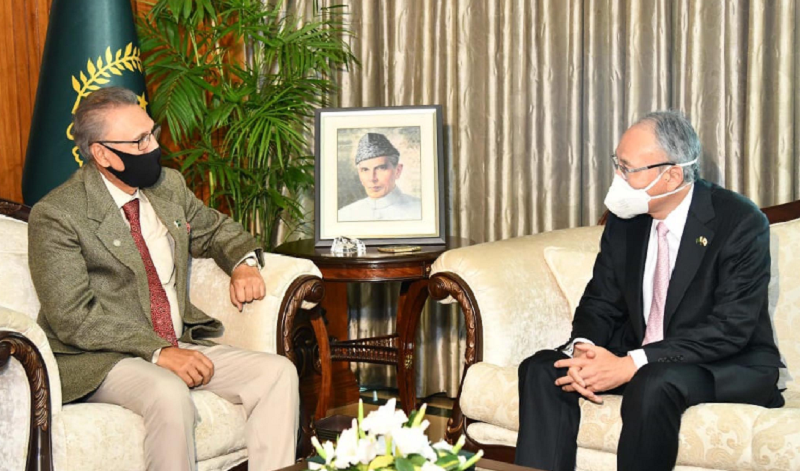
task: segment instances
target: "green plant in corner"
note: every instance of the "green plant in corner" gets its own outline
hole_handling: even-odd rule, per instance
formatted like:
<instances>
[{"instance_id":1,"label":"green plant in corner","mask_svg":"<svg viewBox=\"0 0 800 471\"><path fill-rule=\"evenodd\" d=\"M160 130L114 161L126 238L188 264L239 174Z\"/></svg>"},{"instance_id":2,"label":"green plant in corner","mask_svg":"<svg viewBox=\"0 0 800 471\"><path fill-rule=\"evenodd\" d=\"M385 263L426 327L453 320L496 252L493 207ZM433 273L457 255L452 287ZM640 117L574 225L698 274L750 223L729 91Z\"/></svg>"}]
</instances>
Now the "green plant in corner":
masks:
<instances>
[{"instance_id":1,"label":"green plant in corner","mask_svg":"<svg viewBox=\"0 0 800 471\"><path fill-rule=\"evenodd\" d=\"M137 23L148 84L156 88L150 103L155 120L166 123L177 151L169 153L195 191L207 190L209 206L226 209L269 249L275 244L278 225L282 220L295 230L304 216L299 199L313 184L313 156L309 155L308 137L315 109L324 105L335 88L333 77L336 71L358 64L347 42L349 35L340 7L320 8L314 1L313 12L303 17L287 13L285 1L265 2L258 0L159 0Z\"/></svg>"}]
</instances>

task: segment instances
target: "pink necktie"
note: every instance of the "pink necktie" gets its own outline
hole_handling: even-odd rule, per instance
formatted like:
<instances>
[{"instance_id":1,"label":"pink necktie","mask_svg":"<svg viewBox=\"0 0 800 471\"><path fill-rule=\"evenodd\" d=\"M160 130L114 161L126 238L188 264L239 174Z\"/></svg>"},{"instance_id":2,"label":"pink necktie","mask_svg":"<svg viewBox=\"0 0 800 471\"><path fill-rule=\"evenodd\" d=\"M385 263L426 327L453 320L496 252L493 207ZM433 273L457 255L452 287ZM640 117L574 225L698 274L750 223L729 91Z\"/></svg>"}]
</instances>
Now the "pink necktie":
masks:
<instances>
[{"instance_id":1,"label":"pink necktie","mask_svg":"<svg viewBox=\"0 0 800 471\"><path fill-rule=\"evenodd\" d=\"M665 302L670 278L669 257L669 250L667 236L669 231L667 227L663 222L659 222L657 226L658 242L657 259L653 282L653 290L652 301L644 338L643 345L663 340L663 327Z\"/></svg>"},{"instance_id":2,"label":"pink necktie","mask_svg":"<svg viewBox=\"0 0 800 471\"><path fill-rule=\"evenodd\" d=\"M177 346L177 339L172 321L169 303L165 291L156 271L155 267L141 231L139 207L139 199L133 199L122 207L124 213L130 224L131 234L143 260L148 281L150 296L151 318L155 332L164 339L170 342L173 346Z\"/></svg>"}]
</instances>

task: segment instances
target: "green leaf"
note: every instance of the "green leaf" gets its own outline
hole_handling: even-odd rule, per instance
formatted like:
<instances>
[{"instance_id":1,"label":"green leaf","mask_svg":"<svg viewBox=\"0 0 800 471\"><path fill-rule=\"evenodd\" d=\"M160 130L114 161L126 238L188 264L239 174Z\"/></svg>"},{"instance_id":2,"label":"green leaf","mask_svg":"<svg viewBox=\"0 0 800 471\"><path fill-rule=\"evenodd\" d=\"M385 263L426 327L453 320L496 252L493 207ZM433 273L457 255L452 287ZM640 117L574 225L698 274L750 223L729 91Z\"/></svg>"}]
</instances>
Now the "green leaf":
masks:
<instances>
[{"instance_id":1,"label":"green leaf","mask_svg":"<svg viewBox=\"0 0 800 471\"><path fill-rule=\"evenodd\" d=\"M395 458L395 466L398 471L415 471L415 467L413 463L409 460L405 458Z\"/></svg>"}]
</instances>

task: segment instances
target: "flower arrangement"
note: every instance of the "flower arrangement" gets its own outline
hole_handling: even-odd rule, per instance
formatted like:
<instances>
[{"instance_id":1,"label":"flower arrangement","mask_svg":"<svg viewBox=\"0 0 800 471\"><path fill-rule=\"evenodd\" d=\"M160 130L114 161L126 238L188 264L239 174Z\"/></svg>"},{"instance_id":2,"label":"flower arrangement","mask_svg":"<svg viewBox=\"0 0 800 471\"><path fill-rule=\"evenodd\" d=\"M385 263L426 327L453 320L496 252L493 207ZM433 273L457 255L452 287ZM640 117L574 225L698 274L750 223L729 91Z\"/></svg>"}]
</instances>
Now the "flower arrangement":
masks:
<instances>
[{"instance_id":1,"label":"flower arrangement","mask_svg":"<svg viewBox=\"0 0 800 471\"><path fill-rule=\"evenodd\" d=\"M384 406L364 417L363 410L363 403L359 400L358 418L353 420L351 428L342 432L335 445L329 441L321 444L316 437L312 437L312 442L319 456L319 462L309 461L309 470L336 471L342 470L353 471L391 470L402 471L464 471L473 466L483 455L482 450L469 458L458 453L466 441L463 435L454 446L442 441L432 445L425 434L430 422L424 419L426 404L408 418L402 410L395 410L396 400L391 398Z\"/></svg>"}]
</instances>

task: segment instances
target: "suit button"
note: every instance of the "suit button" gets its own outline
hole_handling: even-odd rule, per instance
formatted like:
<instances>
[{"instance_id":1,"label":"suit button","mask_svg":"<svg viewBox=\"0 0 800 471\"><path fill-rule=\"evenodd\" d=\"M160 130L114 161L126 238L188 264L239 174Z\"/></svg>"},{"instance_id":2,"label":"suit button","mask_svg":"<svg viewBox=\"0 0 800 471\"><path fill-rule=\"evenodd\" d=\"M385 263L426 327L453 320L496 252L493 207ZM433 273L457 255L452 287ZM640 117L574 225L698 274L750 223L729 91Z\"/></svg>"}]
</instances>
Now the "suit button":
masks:
<instances>
[{"instance_id":1,"label":"suit button","mask_svg":"<svg viewBox=\"0 0 800 471\"><path fill-rule=\"evenodd\" d=\"M116 247L120 247L121 245L121 241L116 239L113 241L113 245Z\"/></svg>"}]
</instances>

